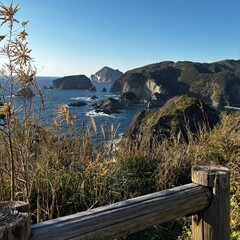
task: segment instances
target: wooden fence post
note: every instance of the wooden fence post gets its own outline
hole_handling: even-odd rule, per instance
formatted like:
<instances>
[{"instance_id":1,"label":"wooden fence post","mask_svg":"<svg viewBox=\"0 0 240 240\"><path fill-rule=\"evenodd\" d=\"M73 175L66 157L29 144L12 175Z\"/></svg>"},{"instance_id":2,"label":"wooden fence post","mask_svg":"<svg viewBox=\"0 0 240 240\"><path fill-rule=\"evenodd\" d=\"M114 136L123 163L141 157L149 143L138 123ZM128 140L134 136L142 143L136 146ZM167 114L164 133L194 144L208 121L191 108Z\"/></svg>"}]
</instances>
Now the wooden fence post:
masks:
<instances>
[{"instance_id":1,"label":"wooden fence post","mask_svg":"<svg viewBox=\"0 0 240 240\"><path fill-rule=\"evenodd\" d=\"M192 226L193 240L230 240L230 198L229 194L230 190L230 171L226 168L222 167L206 166L196 166L192 168L192 182L203 185L212 188L212 200L209 207L201 212L198 213L192 217Z\"/></svg>"},{"instance_id":2,"label":"wooden fence post","mask_svg":"<svg viewBox=\"0 0 240 240\"><path fill-rule=\"evenodd\" d=\"M31 225L31 216L29 206L27 203L19 201L10 201L6 202L0 202L0 239L15 240L24 240L28 239L30 235Z\"/></svg>"}]
</instances>

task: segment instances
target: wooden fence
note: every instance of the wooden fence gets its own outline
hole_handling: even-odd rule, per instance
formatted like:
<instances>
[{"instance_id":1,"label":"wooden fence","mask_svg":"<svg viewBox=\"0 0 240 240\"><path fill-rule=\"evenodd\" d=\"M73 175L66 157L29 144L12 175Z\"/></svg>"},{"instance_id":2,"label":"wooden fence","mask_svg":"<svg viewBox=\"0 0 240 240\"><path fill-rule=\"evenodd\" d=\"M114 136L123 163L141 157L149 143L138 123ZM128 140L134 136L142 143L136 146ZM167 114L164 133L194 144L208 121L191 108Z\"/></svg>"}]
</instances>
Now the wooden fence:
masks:
<instances>
[{"instance_id":1,"label":"wooden fence","mask_svg":"<svg viewBox=\"0 0 240 240\"><path fill-rule=\"evenodd\" d=\"M30 240L49 239L55 240L68 239L83 239L87 240L114 239L118 239L129 234L141 231L149 227L163 223L180 217L192 215L193 240L229 240L230 232L230 212L229 189L230 174L228 169L222 167L204 166L196 166L192 168L192 183L178 187L146 195L79 213L51 220L30 226L29 215L25 214L27 210L21 212L20 209L15 210L15 215L21 216L21 221L15 221L10 228L0 226L0 236L10 236L5 239L27 239L30 233ZM8 208L12 211L13 207ZM23 220L25 216L25 225ZM13 227L17 223L17 227Z\"/></svg>"}]
</instances>

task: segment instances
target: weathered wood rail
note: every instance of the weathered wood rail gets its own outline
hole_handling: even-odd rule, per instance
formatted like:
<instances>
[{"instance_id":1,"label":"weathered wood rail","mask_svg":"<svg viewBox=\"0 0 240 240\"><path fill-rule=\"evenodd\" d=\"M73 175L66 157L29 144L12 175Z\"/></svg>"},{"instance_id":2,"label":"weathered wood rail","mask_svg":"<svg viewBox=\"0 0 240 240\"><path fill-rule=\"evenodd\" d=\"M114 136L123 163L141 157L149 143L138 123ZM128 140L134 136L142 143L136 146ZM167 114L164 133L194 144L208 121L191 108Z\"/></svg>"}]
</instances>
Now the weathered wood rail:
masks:
<instances>
[{"instance_id":1,"label":"weathered wood rail","mask_svg":"<svg viewBox=\"0 0 240 240\"><path fill-rule=\"evenodd\" d=\"M132 233L140 231L152 226L172 220L179 217L193 215L193 240L229 240L230 232L229 174L228 169L220 167L196 167L192 168L192 183L178 187L135 198L71 215L32 225L30 238L31 240L48 239L56 240L67 239L83 239L87 240L108 239L117 239Z\"/></svg>"},{"instance_id":2,"label":"weathered wood rail","mask_svg":"<svg viewBox=\"0 0 240 240\"><path fill-rule=\"evenodd\" d=\"M187 185L135 198L125 201L94 209L85 212L63 217L32 226L32 235L31 239L37 240L40 239L69 239L73 238L80 239L105 239L118 238L147 228L176 218L203 210L208 206L211 200L211 193L207 187L201 186L193 183Z\"/></svg>"}]
</instances>

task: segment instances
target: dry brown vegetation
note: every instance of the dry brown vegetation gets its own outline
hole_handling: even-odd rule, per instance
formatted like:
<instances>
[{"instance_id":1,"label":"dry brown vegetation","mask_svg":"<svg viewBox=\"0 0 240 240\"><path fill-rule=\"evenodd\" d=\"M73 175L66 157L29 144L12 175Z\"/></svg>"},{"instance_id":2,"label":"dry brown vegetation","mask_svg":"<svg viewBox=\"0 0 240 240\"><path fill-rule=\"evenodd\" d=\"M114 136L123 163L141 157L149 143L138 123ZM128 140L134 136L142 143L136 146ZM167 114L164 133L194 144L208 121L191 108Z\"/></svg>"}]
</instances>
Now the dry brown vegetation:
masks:
<instances>
[{"instance_id":1,"label":"dry brown vegetation","mask_svg":"<svg viewBox=\"0 0 240 240\"><path fill-rule=\"evenodd\" d=\"M239 234L240 220L239 212L240 154L240 114L222 114L222 121L210 132L201 132L188 143L182 143L165 141L151 149L139 149L134 142L123 142L113 149L103 141L93 144L91 137L91 125L78 131L73 125L56 126L54 123L51 127L41 127L33 120L27 123L16 123L16 128L12 135L13 152L15 161L15 168L16 188L15 199L29 201L31 205L33 222L38 222L104 205L160 190L177 186L190 182L191 165L226 165L231 171L231 216L232 234ZM1 161L0 182L1 186L0 201L7 200L11 197L9 191L11 180L9 173L11 168L8 161L9 149L4 134L0 134L0 157ZM184 220L180 220L162 227L136 235L136 240L141 236L153 235L150 239L165 234L171 239L175 239ZM106 133L111 130L111 126L102 126Z\"/></svg>"}]
</instances>

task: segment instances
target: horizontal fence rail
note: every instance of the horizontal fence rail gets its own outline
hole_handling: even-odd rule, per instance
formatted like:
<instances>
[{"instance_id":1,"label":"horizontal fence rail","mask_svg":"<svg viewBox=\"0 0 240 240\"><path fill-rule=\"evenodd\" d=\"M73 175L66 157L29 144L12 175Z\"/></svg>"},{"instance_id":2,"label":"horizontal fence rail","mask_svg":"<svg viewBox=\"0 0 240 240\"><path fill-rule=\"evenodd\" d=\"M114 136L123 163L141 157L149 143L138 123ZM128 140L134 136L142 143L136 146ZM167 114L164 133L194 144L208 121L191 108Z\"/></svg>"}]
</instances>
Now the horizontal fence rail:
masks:
<instances>
[{"instance_id":1,"label":"horizontal fence rail","mask_svg":"<svg viewBox=\"0 0 240 240\"><path fill-rule=\"evenodd\" d=\"M27 203L13 201L0 203L0 239L17 240L23 240L27 239L34 240L46 239L57 240L69 239L90 240L117 239L125 236L174 219L185 216L192 216L192 232L193 240L230 240L230 199L229 195L230 183L230 173L227 168L211 166L196 166L192 168L192 183L166 190L130 199L109 205L70 215L43 222L38 224L30 225L31 215Z\"/></svg>"},{"instance_id":2,"label":"horizontal fence rail","mask_svg":"<svg viewBox=\"0 0 240 240\"><path fill-rule=\"evenodd\" d=\"M209 206L211 199L211 193L209 188L192 183L186 185L139 197L98 208L48 221L38 224L32 226L32 230L31 239L37 240L40 239L90 239L114 239L136 232L143 230L154 225L159 224L180 217L201 211Z\"/></svg>"}]
</instances>

